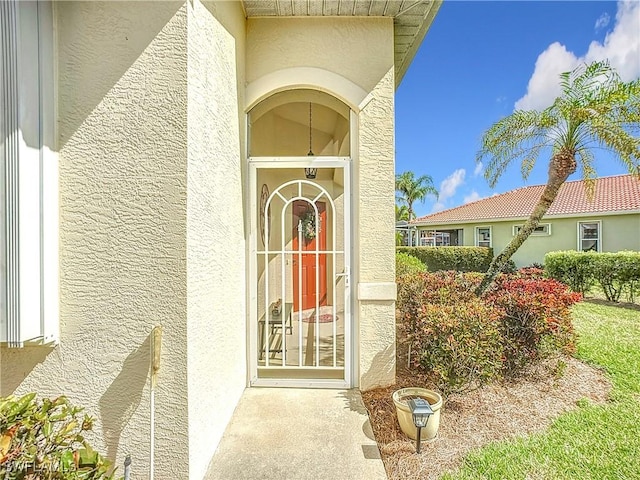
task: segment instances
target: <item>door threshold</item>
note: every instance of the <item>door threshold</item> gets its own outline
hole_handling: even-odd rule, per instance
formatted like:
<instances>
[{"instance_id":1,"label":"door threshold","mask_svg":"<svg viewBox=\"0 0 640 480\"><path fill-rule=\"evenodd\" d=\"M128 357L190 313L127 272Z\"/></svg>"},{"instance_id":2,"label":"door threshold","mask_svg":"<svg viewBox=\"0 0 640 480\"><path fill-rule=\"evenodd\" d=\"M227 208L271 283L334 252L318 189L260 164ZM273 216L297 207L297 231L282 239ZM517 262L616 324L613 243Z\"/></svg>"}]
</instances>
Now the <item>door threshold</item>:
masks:
<instances>
[{"instance_id":1,"label":"door threshold","mask_svg":"<svg viewBox=\"0 0 640 480\"><path fill-rule=\"evenodd\" d=\"M266 378L262 379L255 379L251 382L250 387L261 387L284 388L302 388L325 389L348 389L352 388L348 381L341 380L295 379L279 379Z\"/></svg>"}]
</instances>

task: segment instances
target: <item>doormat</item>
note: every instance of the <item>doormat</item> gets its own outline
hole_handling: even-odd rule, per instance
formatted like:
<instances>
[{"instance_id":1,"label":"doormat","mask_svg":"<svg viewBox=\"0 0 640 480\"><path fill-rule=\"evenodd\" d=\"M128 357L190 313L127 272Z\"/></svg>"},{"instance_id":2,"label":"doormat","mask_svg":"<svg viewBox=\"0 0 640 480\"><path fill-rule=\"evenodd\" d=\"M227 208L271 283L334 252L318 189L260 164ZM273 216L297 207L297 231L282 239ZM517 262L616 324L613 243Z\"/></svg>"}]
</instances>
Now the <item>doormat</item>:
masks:
<instances>
[{"instance_id":1,"label":"doormat","mask_svg":"<svg viewBox=\"0 0 640 480\"><path fill-rule=\"evenodd\" d=\"M318 318L318 323L329 323L333 321L334 317L332 314L321 314ZM316 317L317 316L314 315L307 317L303 317L303 321L307 323L315 323L316 321ZM335 317L336 321L340 318L336 315Z\"/></svg>"}]
</instances>

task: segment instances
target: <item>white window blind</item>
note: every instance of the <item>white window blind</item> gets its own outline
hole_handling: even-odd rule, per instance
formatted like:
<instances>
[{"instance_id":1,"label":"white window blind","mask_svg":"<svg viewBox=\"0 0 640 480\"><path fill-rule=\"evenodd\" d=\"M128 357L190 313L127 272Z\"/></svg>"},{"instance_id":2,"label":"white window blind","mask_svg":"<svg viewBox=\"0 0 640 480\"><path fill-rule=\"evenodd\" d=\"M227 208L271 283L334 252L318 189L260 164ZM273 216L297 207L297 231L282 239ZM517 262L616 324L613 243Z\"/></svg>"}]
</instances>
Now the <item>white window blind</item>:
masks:
<instances>
[{"instance_id":1,"label":"white window blind","mask_svg":"<svg viewBox=\"0 0 640 480\"><path fill-rule=\"evenodd\" d=\"M0 172L0 185L2 225L0 247L2 273L0 313L0 341L12 347L22 347L26 341L55 342L58 337L58 168L55 150L55 128L53 48L54 43L52 4L44 1L28 2L10 0L0 2L0 158L3 168Z\"/></svg>"}]
</instances>

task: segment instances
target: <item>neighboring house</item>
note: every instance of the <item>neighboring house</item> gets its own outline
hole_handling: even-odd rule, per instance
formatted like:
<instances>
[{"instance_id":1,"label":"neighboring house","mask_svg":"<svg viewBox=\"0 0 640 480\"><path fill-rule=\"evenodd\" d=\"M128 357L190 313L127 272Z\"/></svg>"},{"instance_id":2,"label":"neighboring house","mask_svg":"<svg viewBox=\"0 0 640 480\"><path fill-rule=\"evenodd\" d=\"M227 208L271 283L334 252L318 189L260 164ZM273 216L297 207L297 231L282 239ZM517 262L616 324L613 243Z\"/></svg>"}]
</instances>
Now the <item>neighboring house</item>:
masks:
<instances>
[{"instance_id":1,"label":"neighboring house","mask_svg":"<svg viewBox=\"0 0 640 480\"><path fill-rule=\"evenodd\" d=\"M267 386L366 388L395 381L394 179L394 94L439 7L440 1L337 1L32 2L0 1L0 96L1 128L2 267L0 337L0 396L35 391L44 396L66 395L98 419L91 441L121 467L126 453L133 456L132 478L148 478L152 453L156 478L201 479L245 387ZM152 401L149 377L153 327L161 325L163 330L157 387Z\"/></svg>"},{"instance_id":2,"label":"neighboring house","mask_svg":"<svg viewBox=\"0 0 640 480\"><path fill-rule=\"evenodd\" d=\"M584 181L568 181L561 187L557 197L536 229L512 257L518 267L543 262L545 253L560 250L568 250L614 252L622 250L640 250L640 180L631 174L600 178L595 181L595 196L591 202L586 197ZM455 245L492 247L495 255L503 250L527 219L541 195L544 185L521 188L419 218L411 223L417 230L418 244L426 246L444 246Z\"/></svg>"}]
</instances>

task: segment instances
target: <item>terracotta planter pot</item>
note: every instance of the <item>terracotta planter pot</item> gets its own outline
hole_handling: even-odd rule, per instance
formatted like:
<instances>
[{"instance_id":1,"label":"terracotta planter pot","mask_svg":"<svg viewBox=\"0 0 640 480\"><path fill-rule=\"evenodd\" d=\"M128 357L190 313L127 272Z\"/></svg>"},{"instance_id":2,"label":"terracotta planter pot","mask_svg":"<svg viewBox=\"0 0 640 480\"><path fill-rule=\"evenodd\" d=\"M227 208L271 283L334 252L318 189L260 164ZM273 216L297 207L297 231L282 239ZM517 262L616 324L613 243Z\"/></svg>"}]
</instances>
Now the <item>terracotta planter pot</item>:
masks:
<instances>
[{"instance_id":1,"label":"terracotta planter pot","mask_svg":"<svg viewBox=\"0 0 640 480\"><path fill-rule=\"evenodd\" d=\"M410 439L417 440L417 430L413 422L412 415L408 403L410 399L419 397L427 401L430 405L434 413L430 417L428 421L427 426L421 429L421 442L430 442L436 439L440 421L440 413L443 403L441 395L434 391L417 387L409 387L395 391L392 396L394 402L399 423L402 430Z\"/></svg>"}]
</instances>

